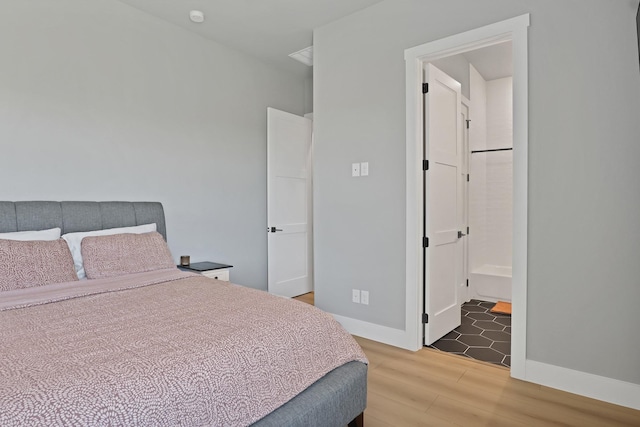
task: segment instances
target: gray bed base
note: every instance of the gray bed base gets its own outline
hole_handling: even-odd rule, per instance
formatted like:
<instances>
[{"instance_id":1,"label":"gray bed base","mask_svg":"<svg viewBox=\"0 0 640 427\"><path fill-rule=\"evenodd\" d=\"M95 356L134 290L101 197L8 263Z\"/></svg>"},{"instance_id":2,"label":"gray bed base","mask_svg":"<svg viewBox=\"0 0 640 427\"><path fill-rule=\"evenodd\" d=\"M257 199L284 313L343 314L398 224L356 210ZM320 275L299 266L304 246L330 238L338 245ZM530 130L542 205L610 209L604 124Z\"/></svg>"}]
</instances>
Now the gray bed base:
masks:
<instances>
[{"instance_id":1,"label":"gray bed base","mask_svg":"<svg viewBox=\"0 0 640 427\"><path fill-rule=\"evenodd\" d=\"M0 233L7 232L38 230L60 227L63 233L88 231L153 223L157 223L157 230L166 239L166 227L163 206L158 202L104 202L72 201L66 202L44 201L24 201L18 202L0 201ZM343 427L347 424L351 427L362 427L364 419L363 414L366 404L367 376L367 365L354 361L341 366L333 370L290 401L254 424L257 427Z\"/></svg>"},{"instance_id":2,"label":"gray bed base","mask_svg":"<svg viewBox=\"0 0 640 427\"><path fill-rule=\"evenodd\" d=\"M352 427L362 427L363 419L357 420L358 416L362 414L366 406L367 367L364 363L352 361L333 370L294 398L264 418L251 426L258 427L282 427L286 426L305 427L344 427L348 424Z\"/></svg>"}]
</instances>

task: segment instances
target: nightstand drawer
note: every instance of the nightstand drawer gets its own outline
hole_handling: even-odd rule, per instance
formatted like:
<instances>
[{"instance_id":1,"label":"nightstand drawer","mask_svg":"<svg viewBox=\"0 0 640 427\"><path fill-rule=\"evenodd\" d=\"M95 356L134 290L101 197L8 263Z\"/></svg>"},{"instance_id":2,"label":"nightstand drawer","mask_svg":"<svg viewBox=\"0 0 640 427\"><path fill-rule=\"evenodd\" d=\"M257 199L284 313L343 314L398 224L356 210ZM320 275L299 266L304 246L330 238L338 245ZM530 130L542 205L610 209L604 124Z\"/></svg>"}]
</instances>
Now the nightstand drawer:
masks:
<instances>
[{"instance_id":1,"label":"nightstand drawer","mask_svg":"<svg viewBox=\"0 0 640 427\"><path fill-rule=\"evenodd\" d=\"M201 274L207 277L219 280L225 281L229 281L229 277L230 273L229 269L219 269L215 270L203 271Z\"/></svg>"},{"instance_id":2,"label":"nightstand drawer","mask_svg":"<svg viewBox=\"0 0 640 427\"><path fill-rule=\"evenodd\" d=\"M178 267L180 270L198 273L207 277L223 281L230 281L230 269L234 266L227 264L223 264L206 261L204 262L198 262L191 264L187 266L183 266L179 265Z\"/></svg>"}]
</instances>

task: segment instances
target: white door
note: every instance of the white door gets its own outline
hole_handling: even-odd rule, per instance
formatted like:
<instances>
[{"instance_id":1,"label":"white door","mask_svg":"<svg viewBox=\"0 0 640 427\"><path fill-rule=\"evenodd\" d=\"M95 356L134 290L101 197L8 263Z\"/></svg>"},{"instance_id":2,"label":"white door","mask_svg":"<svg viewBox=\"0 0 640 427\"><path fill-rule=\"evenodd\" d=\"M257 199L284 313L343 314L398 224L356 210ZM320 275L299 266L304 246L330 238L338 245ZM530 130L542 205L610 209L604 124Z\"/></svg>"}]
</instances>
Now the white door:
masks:
<instances>
[{"instance_id":1,"label":"white door","mask_svg":"<svg viewBox=\"0 0 640 427\"><path fill-rule=\"evenodd\" d=\"M429 169L426 173L425 184L425 235L430 239L425 255L426 270L425 277L425 308L429 320L425 325L425 345L429 345L460 325L461 321L461 309L458 299L457 269L462 260L458 259L458 244L459 219L458 208L461 186L459 186L461 161L461 85L443 72L430 64L425 64L425 81L428 85L428 91L425 95L425 152L429 161Z\"/></svg>"},{"instance_id":2,"label":"white door","mask_svg":"<svg viewBox=\"0 0 640 427\"><path fill-rule=\"evenodd\" d=\"M462 139L461 166L459 170L459 176L458 185L462 187L459 190L458 213L459 213L458 228L460 238L457 243L458 257L458 274L457 278L458 288L458 303L460 305L469 300L468 283L468 236L468 195L469 154L469 101L463 97L461 107L461 114L460 131Z\"/></svg>"},{"instance_id":3,"label":"white door","mask_svg":"<svg viewBox=\"0 0 640 427\"><path fill-rule=\"evenodd\" d=\"M308 119L268 107L267 112L268 128L267 145L268 261L268 292L283 296L292 297L313 291L312 279L311 204L311 148L312 122Z\"/></svg>"}]
</instances>

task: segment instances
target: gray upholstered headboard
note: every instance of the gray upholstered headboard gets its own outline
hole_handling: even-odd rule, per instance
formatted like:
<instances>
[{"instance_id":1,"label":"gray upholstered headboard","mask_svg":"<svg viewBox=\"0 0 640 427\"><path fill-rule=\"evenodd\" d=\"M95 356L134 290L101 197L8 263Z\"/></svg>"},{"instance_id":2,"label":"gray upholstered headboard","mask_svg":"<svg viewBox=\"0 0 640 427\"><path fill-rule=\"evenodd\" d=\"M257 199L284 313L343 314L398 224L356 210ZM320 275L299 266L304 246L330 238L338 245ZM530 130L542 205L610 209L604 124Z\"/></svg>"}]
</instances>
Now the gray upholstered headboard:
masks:
<instances>
[{"instance_id":1,"label":"gray upholstered headboard","mask_svg":"<svg viewBox=\"0 0 640 427\"><path fill-rule=\"evenodd\" d=\"M104 202L74 201L61 202L49 201L24 201L18 202L0 201L0 232L9 232L39 230L60 227L63 233L88 231L156 223L158 232L166 239L166 225L162 204L158 202Z\"/></svg>"}]
</instances>

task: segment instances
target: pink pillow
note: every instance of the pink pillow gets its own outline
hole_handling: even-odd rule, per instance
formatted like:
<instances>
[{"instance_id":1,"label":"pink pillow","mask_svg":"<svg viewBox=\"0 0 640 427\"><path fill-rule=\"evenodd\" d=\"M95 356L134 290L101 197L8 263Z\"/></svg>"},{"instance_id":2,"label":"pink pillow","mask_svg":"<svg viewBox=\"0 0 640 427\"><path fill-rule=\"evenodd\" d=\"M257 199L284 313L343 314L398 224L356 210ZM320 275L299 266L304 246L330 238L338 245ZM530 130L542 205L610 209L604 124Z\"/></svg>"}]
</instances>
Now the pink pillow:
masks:
<instances>
[{"instance_id":1,"label":"pink pillow","mask_svg":"<svg viewBox=\"0 0 640 427\"><path fill-rule=\"evenodd\" d=\"M119 234L103 236L93 236L82 238L81 253L87 278L95 279L119 276L136 273L176 267L171 254L162 236L156 232L138 234Z\"/></svg>"},{"instance_id":2,"label":"pink pillow","mask_svg":"<svg viewBox=\"0 0 640 427\"><path fill-rule=\"evenodd\" d=\"M32 287L55 283L69 282L78 280L69 248L65 241L61 239L49 241L20 241L0 239L0 291L7 291Z\"/></svg>"}]
</instances>

